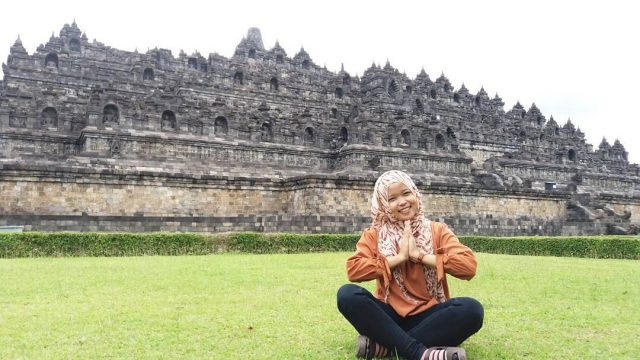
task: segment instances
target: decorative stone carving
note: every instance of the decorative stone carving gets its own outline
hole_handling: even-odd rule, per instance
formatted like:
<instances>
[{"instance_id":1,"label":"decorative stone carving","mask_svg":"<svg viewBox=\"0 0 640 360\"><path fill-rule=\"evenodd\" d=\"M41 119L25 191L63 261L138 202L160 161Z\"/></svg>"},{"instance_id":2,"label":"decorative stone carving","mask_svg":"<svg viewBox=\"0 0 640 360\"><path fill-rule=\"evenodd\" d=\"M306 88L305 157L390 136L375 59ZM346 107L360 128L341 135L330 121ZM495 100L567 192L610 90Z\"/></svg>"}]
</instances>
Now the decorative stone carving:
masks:
<instances>
[{"instance_id":1,"label":"decorative stone carving","mask_svg":"<svg viewBox=\"0 0 640 360\"><path fill-rule=\"evenodd\" d=\"M110 156L113 157L118 157L120 156L121 148L121 143L119 137L117 135L110 139L109 146Z\"/></svg>"},{"instance_id":2,"label":"decorative stone carving","mask_svg":"<svg viewBox=\"0 0 640 360\"><path fill-rule=\"evenodd\" d=\"M568 213L567 218L556 218L552 231L559 232L563 221L603 228L607 221L630 232L640 203L640 166L629 163L626 148L617 140L610 142L605 139L596 147L586 142L584 133L569 120L560 125L551 115L548 120L534 103L527 109L520 102L505 112L503 100L496 94L492 99L483 88L473 93L463 85L457 90L443 73L433 82L424 69L412 79L389 64L373 64L358 76L352 76L343 69L335 73L317 65L303 48L291 58L277 42L273 48L265 49L259 29L251 29L230 58L213 53L205 57L198 53L173 55L168 49L153 49L143 53L125 51L96 42L90 42L75 23L66 26L32 54L28 54L19 38L11 47L0 90L0 161L29 167L93 167L111 155L110 166L135 173L138 168L153 168L160 176L217 174L222 178L283 179L302 177L339 177L345 174L372 182L381 171L397 168L446 187L461 186L455 190L436 189L447 194L487 191L493 201L508 193L539 202L560 201L558 213ZM568 197L587 193L604 205L565 202Z\"/></svg>"}]
</instances>

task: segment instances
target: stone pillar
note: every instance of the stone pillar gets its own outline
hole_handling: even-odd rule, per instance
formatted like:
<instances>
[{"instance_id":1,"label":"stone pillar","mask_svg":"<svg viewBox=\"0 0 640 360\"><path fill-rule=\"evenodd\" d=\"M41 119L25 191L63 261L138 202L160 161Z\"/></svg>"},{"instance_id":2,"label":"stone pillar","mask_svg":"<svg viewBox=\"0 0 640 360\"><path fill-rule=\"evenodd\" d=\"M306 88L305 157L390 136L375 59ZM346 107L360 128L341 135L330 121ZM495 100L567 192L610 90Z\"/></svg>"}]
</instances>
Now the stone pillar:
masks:
<instances>
[{"instance_id":1,"label":"stone pillar","mask_svg":"<svg viewBox=\"0 0 640 360\"><path fill-rule=\"evenodd\" d=\"M10 113L8 109L0 109L0 129L4 129L9 127L9 115Z\"/></svg>"},{"instance_id":2,"label":"stone pillar","mask_svg":"<svg viewBox=\"0 0 640 360\"><path fill-rule=\"evenodd\" d=\"M202 136L209 137L213 131L213 127L208 125L207 121L205 120L206 121L202 121Z\"/></svg>"},{"instance_id":3,"label":"stone pillar","mask_svg":"<svg viewBox=\"0 0 640 360\"><path fill-rule=\"evenodd\" d=\"M87 115L87 127L97 127L100 122L101 125L101 118L100 120L101 113L93 111L89 111Z\"/></svg>"}]
</instances>

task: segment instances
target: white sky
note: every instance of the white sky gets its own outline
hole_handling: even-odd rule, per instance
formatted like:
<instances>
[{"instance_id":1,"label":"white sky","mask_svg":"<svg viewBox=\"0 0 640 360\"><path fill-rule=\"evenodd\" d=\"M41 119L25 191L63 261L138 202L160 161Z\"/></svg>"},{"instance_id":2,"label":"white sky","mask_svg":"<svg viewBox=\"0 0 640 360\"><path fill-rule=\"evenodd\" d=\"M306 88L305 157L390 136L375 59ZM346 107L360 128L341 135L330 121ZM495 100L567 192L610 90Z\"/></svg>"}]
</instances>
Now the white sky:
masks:
<instances>
[{"instance_id":1,"label":"white sky","mask_svg":"<svg viewBox=\"0 0 640 360\"><path fill-rule=\"evenodd\" d=\"M457 90L463 82L473 95L483 86L492 98L496 92L504 99L507 112L518 100L527 110L534 101L548 120L551 114L561 126L568 118L585 132L588 141L596 148L604 135L611 144L617 137L628 151L630 162L640 163L640 120L636 90L640 85L640 11L633 1L493 1L442 1L333 1L201 1L168 2L156 1L35 1L23 0L4 3L0 20L0 61L5 62L11 46L19 34L27 51L32 54L40 43L46 43L53 31L57 36L64 24L75 20L88 37L118 49L143 52L154 47L171 49L175 57L182 48L189 54L197 50L204 56L214 52L230 57L241 39L251 26L260 27L266 49L271 48L277 40L292 58L303 45L316 64L338 72L341 62L351 75L361 75L373 62L385 64L386 60L413 79L423 66L434 81L443 71Z\"/></svg>"}]
</instances>

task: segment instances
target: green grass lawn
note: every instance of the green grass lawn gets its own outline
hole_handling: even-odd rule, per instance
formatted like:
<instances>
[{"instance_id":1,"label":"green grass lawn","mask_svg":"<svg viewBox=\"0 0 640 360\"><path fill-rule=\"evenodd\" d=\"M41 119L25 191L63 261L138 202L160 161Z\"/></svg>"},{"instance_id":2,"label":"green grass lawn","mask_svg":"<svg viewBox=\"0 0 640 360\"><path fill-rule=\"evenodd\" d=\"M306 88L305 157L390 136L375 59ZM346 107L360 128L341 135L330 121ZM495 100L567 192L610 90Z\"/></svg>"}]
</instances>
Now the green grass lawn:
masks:
<instances>
[{"instance_id":1,"label":"green grass lawn","mask_svg":"<svg viewBox=\"0 0 640 360\"><path fill-rule=\"evenodd\" d=\"M318 254L272 255L227 254L208 256L172 257L0 259L0 359L91 358L314 359L353 359L356 333L336 309L335 292L346 280L344 261L349 253L323 253ZM471 359L640 359L640 261L515 256L478 254L480 264L476 278L469 282L449 278L453 296L474 296L485 305L485 324L483 329L463 345Z\"/></svg>"}]
</instances>

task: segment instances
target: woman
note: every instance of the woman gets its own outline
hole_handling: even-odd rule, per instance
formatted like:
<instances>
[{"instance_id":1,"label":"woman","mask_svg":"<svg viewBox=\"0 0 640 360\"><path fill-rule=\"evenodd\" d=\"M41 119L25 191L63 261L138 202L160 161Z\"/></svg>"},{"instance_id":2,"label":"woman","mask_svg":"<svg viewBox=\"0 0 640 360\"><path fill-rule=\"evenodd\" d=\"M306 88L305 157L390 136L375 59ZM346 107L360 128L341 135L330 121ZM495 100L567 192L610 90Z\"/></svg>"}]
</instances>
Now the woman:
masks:
<instances>
[{"instance_id":1,"label":"woman","mask_svg":"<svg viewBox=\"0 0 640 360\"><path fill-rule=\"evenodd\" d=\"M355 284L346 284L339 289L337 299L339 310L359 333L357 356L362 358L387 357L399 355L407 359L429 360L434 359L467 359L464 350L456 347L481 328L483 320L483 308L479 302L470 298L450 298L445 273L467 281L475 275L477 261L472 251L461 243L445 224L432 222L425 218L421 195L412 180L403 172L394 170L382 174L376 182L371 203L372 226L364 232L357 244L355 254L346 260L348 280L357 282L376 279L375 295Z\"/></svg>"}]
</instances>

